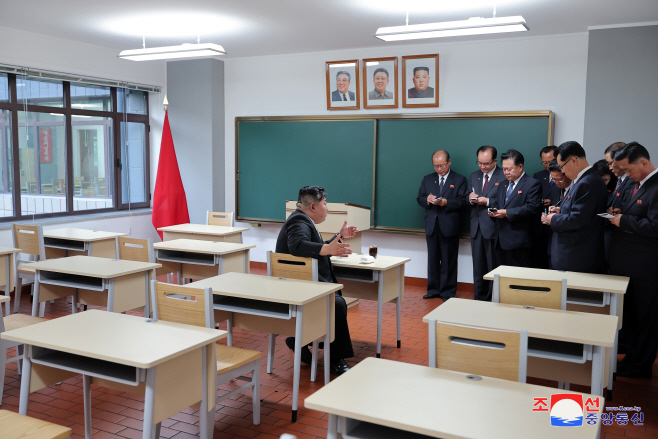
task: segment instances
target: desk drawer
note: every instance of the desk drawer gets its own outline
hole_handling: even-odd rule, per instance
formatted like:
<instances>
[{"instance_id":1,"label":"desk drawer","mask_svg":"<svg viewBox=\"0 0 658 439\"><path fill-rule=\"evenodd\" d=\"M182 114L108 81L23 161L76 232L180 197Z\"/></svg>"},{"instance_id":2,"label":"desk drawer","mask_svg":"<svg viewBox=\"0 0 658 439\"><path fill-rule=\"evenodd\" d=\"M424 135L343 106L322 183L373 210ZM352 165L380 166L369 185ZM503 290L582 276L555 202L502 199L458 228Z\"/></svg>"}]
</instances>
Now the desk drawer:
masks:
<instances>
[{"instance_id":1,"label":"desk drawer","mask_svg":"<svg viewBox=\"0 0 658 439\"><path fill-rule=\"evenodd\" d=\"M528 340L528 356L564 361L582 364L592 357L591 346L583 344L529 337Z\"/></svg>"},{"instance_id":2,"label":"desk drawer","mask_svg":"<svg viewBox=\"0 0 658 439\"><path fill-rule=\"evenodd\" d=\"M46 247L57 248L67 250L86 251L87 249L86 242L82 241L76 241L58 238L52 238L44 237L44 244Z\"/></svg>"},{"instance_id":3,"label":"desk drawer","mask_svg":"<svg viewBox=\"0 0 658 439\"><path fill-rule=\"evenodd\" d=\"M583 305L597 307L603 307L610 304L610 292L598 292L574 289L567 289L567 303L572 304Z\"/></svg>"},{"instance_id":4,"label":"desk drawer","mask_svg":"<svg viewBox=\"0 0 658 439\"><path fill-rule=\"evenodd\" d=\"M339 425L339 430L342 434L343 439L379 439L383 438L390 439L428 439L432 437L381 425L349 418L344 418L345 422L343 426Z\"/></svg>"},{"instance_id":5,"label":"desk drawer","mask_svg":"<svg viewBox=\"0 0 658 439\"><path fill-rule=\"evenodd\" d=\"M240 298L218 295L214 295L213 299L214 305L214 309L232 312L275 318L279 319L290 320L294 315L293 305Z\"/></svg>"},{"instance_id":6,"label":"desk drawer","mask_svg":"<svg viewBox=\"0 0 658 439\"><path fill-rule=\"evenodd\" d=\"M90 289L88 290L101 291L107 289L107 286L102 278L69 274L42 270L39 270L39 282L46 284L55 285L73 288Z\"/></svg>"},{"instance_id":7,"label":"desk drawer","mask_svg":"<svg viewBox=\"0 0 658 439\"><path fill-rule=\"evenodd\" d=\"M181 263L187 263L199 265L205 265L212 266L216 265L215 255L209 254L190 252L158 249L156 259L163 261L167 261Z\"/></svg>"},{"instance_id":8,"label":"desk drawer","mask_svg":"<svg viewBox=\"0 0 658 439\"><path fill-rule=\"evenodd\" d=\"M375 270L362 269L349 267L334 266L333 268L334 274L337 279L344 279L362 282L375 283L379 278L379 272Z\"/></svg>"}]
</instances>

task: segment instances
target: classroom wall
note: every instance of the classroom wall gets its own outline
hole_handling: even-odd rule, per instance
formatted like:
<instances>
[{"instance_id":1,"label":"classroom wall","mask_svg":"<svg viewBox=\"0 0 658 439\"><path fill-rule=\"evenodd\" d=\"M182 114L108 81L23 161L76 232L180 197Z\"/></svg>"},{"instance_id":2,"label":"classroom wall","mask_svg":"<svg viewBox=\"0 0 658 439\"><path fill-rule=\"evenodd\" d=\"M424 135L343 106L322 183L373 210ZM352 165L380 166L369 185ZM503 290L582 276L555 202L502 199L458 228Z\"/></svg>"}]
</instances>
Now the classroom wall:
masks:
<instances>
[{"instance_id":1,"label":"classroom wall","mask_svg":"<svg viewBox=\"0 0 658 439\"><path fill-rule=\"evenodd\" d=\"M386 45L381 48L260 57L225 59L226 139L226 210L235 209L235 116L267 116L375 113L416 113L537 110L551 110L555 112L555 143L571 140L582 142L585 105L585 88L588 38L586 33L543 37L527 37L454 43L436 43L399 47ZM368 110L331 112L326 109L325 84L325 61L346 60L360 58L438 53L440 57L440 107L431 109ZM380 254L405 256L413 258L406 268L406 276L427 278L425 236L366 232L363 238L363 245L378 244ZM265 252L274 248L280 225L249 226L252 230L244 234L244 242L258 245L251 252L251 260L265 262ZM460 240L458 282L472 282L472 267L469 240ZM418 164L433 173L430 161ZM503 151L506 145L494 145ZM451 145L436 145L448 149Z\"/></svg>"},{"instance_id":2,"label":"classroom wall","mask_svg":"<svg viewBox=\"0 0 658 439\"><path fill-rule=\"evenodd\" d=\"M616 141L637 141L646 147L653 157L658 157L658 124L656 124L656 108L658 101L658 25L598 29L592 29L589 33L589 47L586 100L585 141L588 145L598 145L601 150Z\"/></svg>"}]
</instances>

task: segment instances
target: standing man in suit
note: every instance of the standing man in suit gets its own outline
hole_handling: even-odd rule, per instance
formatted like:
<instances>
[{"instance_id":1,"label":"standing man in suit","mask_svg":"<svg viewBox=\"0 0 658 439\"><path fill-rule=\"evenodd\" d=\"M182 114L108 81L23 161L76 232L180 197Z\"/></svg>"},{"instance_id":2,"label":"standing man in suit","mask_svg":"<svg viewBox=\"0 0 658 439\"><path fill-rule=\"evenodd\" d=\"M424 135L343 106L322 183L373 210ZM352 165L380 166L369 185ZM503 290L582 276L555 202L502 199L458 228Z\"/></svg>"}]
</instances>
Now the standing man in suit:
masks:
<instances>
[{"instance_id":1,"label":"standing man in suit","mask_svg":"<svg viewBox=\"0 0 658 439\"><path fill-rule=\"evenodd\" d=\"M550 163L555 157L556 146L552 145L544 147L540 151L540 157L544 170L536 172L533 176L533 178L540 182L542 187L542 207L546 208L555 203L556 200L550 200L550 193L551 189L554 185L549 168Z\"/></svg>"},{"instance_id":2,"label":"standing man in suit","mask_svg":"<svg viewBox=\"0 0 658 439\"><path fill-rule=\"evenodd\" d=\"M470 225L471 242L473 262L474 296L475 300L491 301L493 283L485 280L482 277L499 265L496 256L497 234L495 226L488 216L489 195L494 194L499 185L507 181L501 168L497 167L497 151L495 147L486 145L479 147L476 154L479 170L471 174L469 182L472 192L468 195L472 207Z\"/></svg>"},{"instance_id":3,"label":"standing man in suit","mask_svg":"<svg viewBox=\"0 0 658 439\"><path fill-rule=\"evenodd\" d=\"M648 150L636 142L632 142L613 154L613 159L629 178L636 182L630 194L623 204L622 211L609 220L616 228L612 239L610 257L610 270L612 274L631 277L625 298L623 321L628 354L618 364L617 375L627 377L652 377L652 369L658 349L658 269L658 212L658 171L651 162Z\"/></svg>"},{"instance_id":4,"label":"standing man in suit","mask_svg":"<svg viewBox=\"0 0 658 439\"><path fill-rule=\"evenodd\" d=\"M524 157L519 151L511 149L501 155L502 167L507 183L499 185L492 202L491 198L489 216L494 219L498 235L498 255L500 264L524 267L530 267L532 260L532 230L537 219L542 197L541 184L536 180L528 176L524 171Z\"/></svg>"},{"instance_id":5,"label":"standing man in suit","mask_svg":"<svg viewBox=\"0 0 658 439\"><path fill-rule=\"evenodd\" d=\"M351 76L349 72L345 71L338 71L336 77L337 90L332 92L332 101L355 101L355 93L348 90L350 85L351 80Z\"/></svg>"},{"instance_id":6,"label":"standing man in suit","mask_svg":"<svg viewBox=\"0 0 658 439\"><path fill-rule=\"evenodd\" d=\"M602 179L587 162L585 152L581 145L573 140L560 145L557 150L557 164L566 176L573 180L572 188L560 207L551 207L548 215L543 215L542 220L550 226L553 232L551 255L553 269L592 273L605 273L605 267L603 232L604 220L596 214L605 212L608 194L606 186Z\"/></svg>"},{"instance_id":7,"label":"standing man in suit","mask_svg":"<svg viewBox=\"0 0 658 439\"><path fill-rule=\"evenodd\" d=\"M572 180L564 174L558 164L556 159L554 159L550 162L549 171L551 174L551 178L554 183L551 187L549 194L549 198L552 200L553 206L559 207L565 199L571 185ZM548 257L549 269L553 269L551 258L551 246L553 233L549 225L545 224L543 227L545 228L547 236L547 242L546 249Z\"/></svg>"},{"instance_id":8,"label":"standing man in suit","mask_svg":"<svg viewBox=\"0 0 658 439\"><path fill-rule=\"evenodd\" d=\"M445 301L456 295L457 279L457 265L460 225L460 209L465 206L468 192L465 177L450 170L450 156L447 151L439 150L432 155L432 160L435 172L424 177L420 186L417 201L419 205L425 209L425 228L428 251L428 281L427 294L422 297L428 299L440 297Z\"/></svg>"},{"instance_id":9,"label":"standing man in suit","mask_svg":"<svg viewBox=\"0 0 658 439\"><path fill-rule=\"evenodd\" d=\"M300 189L298 197L297 210L290 215L283 226L278 236L275 249L276 253L290 254L300 257L311 257L318 260L318 279L322 282L337 283L330 258L332 256L346 256L352 253L348 244L342 244L341 238L353 237L356 231L356 227L348 226L346 221L339 233L325 243L315 225L320 224L326 219L328 211L326 200L326 193L323 187L315 186L308 186ZM347 306L340 290L335 295L335 338L330 347L330 371L335 375L340 375L350 369L344 359L354 356L347 320ZM307 346L303 346L301 358L303 362L310 364L312 355ZM294 351L295 343L294 337L288 337L285 344Z\"/></svg>"},{"instance_id":10,"label":"standing man in suit","mask_svg":"<svg viewBox=\"0 0 658 439\"><path fill-rule=\"evenodd\" d=\"M607 210L609 214L621 213L621 209L625 198L634 188L635 182L629 178L620 168L618 162L615 162L612 157L615 152L626 146L625 142L615 142L605 149L605 159L609 168L617 178L616 188L609 194L607 206ZM604 237L605 259L609 264L609 251L615 227L607 221L604 230Z\"/></svg>"}]
</instances>

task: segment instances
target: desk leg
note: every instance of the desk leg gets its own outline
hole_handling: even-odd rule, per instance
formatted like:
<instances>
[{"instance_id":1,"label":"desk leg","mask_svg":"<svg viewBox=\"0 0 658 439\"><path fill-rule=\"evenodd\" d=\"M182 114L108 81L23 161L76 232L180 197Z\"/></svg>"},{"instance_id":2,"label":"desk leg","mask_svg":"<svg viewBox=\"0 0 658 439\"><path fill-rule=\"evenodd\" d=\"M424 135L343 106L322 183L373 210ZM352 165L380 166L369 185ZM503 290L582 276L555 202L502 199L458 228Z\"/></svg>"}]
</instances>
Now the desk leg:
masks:
<instances>
[{"instance_id":1,"label":"desk leg","mask_svg":"<svg viewBox=\"0 0 658 439\"><path fill-rule=\"evenodd\" d=\"M329 414L328 421L328 432L327 439L337 439L337 424L338 419L337 415Z\"/></svg>"},{"instance_id":2,"label":"desk leg","mask_svg":"<svg viewBox=\"0 0 658 439\"><path fill-rule=\"evenodd\" d=\"M604 372L603 364L605 348L600 346L593 346L592 366L591 383L591 394L599 396L603 396L603 370Z\"/></svg>"},{"instance_id":3,"label":"desk leg","mask_svg":"<svg viewBox=\"0 0 658 439\"><path fill-rule=\"evenodd\" d=\"M612 401L613 393L614 369L616 368L617 351L618 343L618 331L615 331L615 337L614 344L612 348L610 348L608 370L608 384L606 396L606 401Z\"/></svg>"},{"instance_id":4,"label":"desk leg","mask_svg":"<svg viewBox=\"0 0 658 439\"><path fill-rule=\"evenodd\" d=\"M378 290L377 316L377 336L376 355L377 359L381 357L381 341L382 331L383 309L383 301L384 279L384 271L379 271Z\"/></svg>"},{"instance_id":5,"label":"desk leg","mask_svg":"<svg viewBox=\"0 0 658 439\"><path fill-rule=\"evenodd\" d=\"M335 301L335 293L333 294L329 294L326 299L327 301L327 327L324 342L324 371L325 385L330 383L330 355L331 333L331 312L332 300Z\"/></svg>"},{"instance_id":6,"label":"desk leg","mask_svg":"<svg viewBox=\"0 0 658 439\"><path fill-rule=\"evenodd\" d=\"M398 295L396 302L396 306L397 340L397 348L401 348L401 315L402 299L404 284L404 279L402 273L402 265L398 267L399 288Z\"/></svg>"},{"instance_id":7,"label":"desk leg","mask_svg":"<svg viewBox=\"0 0 658 439\"><path fill-rule=\"evenodd\" d=\"M150 315L150 307L149 286L149 271L145 271L144 273L145 277L145 296L144 317L149 319ZM153 278L156 279L155 272L155 270L152 271L153 275Z\"/></svg>"},{"instance_id":8,"label":"desk leg","mask_svg":"<svg viewBox=\"0 0 658 439\"><path fill-rule=\"evenodd\" d=\"M144 408L143 429L142 439L153 439L154 428L153 430L155 393L156 371L157 365L146 370L145 402Z\"/></svg>"},{"instance_id":9,"label":"desk leg","mask_svg":"<svg viewBox=\"0 0 658 439\"><path fill-rule=\"evenodd\" d=\"M92 439L92 414L91 391L91 378L87 375L83 375L83 395L84 413L84 417L85 439Z\"/></svg>"},{"instance_id":10,"label":"desk leg","mask_svg":"<svg viewBox=\"0 0 658 439\"><path fill-rule=\"evenodd\" d=\"M4 290L5 292L5 296L10 296L11 287L11 283L10 279L11 279L10 265L9 261L11 257L11 253L4 256L5 260L5 272L6 282ZM5 315L8 316L11 314L10 301L7 301L5 307L6 307L5 311Z\"/></svg>"},{"instance_id":11,"label":"desk leg","mask_svg":"<svg viewBox=\"0 0 658 439\"><path fill-rule=\"evenodd\" d=\"M317 366L317 360L319 343L317 339L312 342L312 354L311 375L310 380L311 382L315 382L316 380Z\"/></svg>"},{"instance_id":12,"label":"desk leg","mask_svg":"<svg viewBox=\"0 0 658 439\"><path fill-rule=\"evenodd\" d=\"M302 343L303 313L303 306L297 304L296 317L295 346L294 355L294 369L293 384L292 407L292 421L293 423L297 421L297 413L299 392L300 378L301 355ZM327 354L325 351L325 358Z\"/></svg>"},{"instance_id":13,"label":"desk leg","mask_svg":"<svg viewBox=\"0 0 658 439\"><path fill-rule=\"evenodd\" d=\"M230 312L227 321L227 346L232 347L232 337L233 317L233 312Z\"/></svg>"},{"instance_id":14,"label":"desk leg","mask_svg":"<svg viewBox=\"0 0 658 439\"><path fill-rule=\"evenodd\" d=\"M113 312L114 307L115 283L115 279L114 278L110 279L109 278L108 292L107 311L109 312Z\"/></svg>"},{"instance_id":15,"label":"desk leg","mask_svg":"<svg viewBox=\"0 0 658 439\"><path fill-rule=\"evenodd\" d=\"M620 304L621 300L623 300L621 294L611 294L612 297L610 303L610 315L617 316L618 318L618 328L614 346L611 350L609 368L612 374L609 383L613 383L612 382L616 376L617 364L618 340L618 333L621 328L621 324L622 316L620 312L621 307Z\"/></svg>"},{"instance_id":16,"label":"desk leg","mask_svg":"<svg viewBox=\"0 0 658 439\"><path fill-rule=\"evenodd\" d=\"M33 297L32 312L32 316L36 317L38 312L39 304L39 272L37 269L35 272L35 277L33 287L33 293L34 291Z\"/></svg>"},{"instance_id":17,"label":"desk leg","mask_svg":"<svg viewBox=\"0 0 658 439\"><path fill-rule=\"evenodd\" d=\"M275 350L275 345L277 334L274 334L270 333L268 337L268 350L267 369L267 373L270 374L272 373L272 369Z\"/></svg>"},{"instance_id":18,"label":"desk leg","mask_svg":"<svg viewBox=\"0 0 658 439\"><path fill-rule=\"evenodd\" d=\"M437 367L436 360L436 319L430 319L428 323L429 333L428 332L429 354L429 367L435 368Z\"/></svg>"},{"instance_id":19,"label":"desk leg","mask_svg":"<svg viewBox=\"0 0 658 439\"><path fill-rule=\"evenodd\" d=\"M27 415L28 407L28 401L30 392L31 376L31 371L32 365L30 357L31 351L31 346L27 345L24 345L23 354L23 361L21 383L19 406L19 414L23 415Z\"/></svg>"},{"instance_id":20,"label":"desk leg","mask_svg":"<svg viewBox=\"0 0 658 439\"><path fill-rule=\"evenodd\" d=\"M212 439L214 427L214 412L215 404L211 404L212 409L208 412L209 400L210 398L214 398L214 391L212 395L208 390L208 363L207 359L213 355L214 351L213 352L214 343L202 347L202 384L203 388L202 393L202 400L199 408L200 426L200 439ZM253 373L259 373L261 370L257 370ZM215 390L215 384L211 387Z\"/></svg>"}]
</instances>

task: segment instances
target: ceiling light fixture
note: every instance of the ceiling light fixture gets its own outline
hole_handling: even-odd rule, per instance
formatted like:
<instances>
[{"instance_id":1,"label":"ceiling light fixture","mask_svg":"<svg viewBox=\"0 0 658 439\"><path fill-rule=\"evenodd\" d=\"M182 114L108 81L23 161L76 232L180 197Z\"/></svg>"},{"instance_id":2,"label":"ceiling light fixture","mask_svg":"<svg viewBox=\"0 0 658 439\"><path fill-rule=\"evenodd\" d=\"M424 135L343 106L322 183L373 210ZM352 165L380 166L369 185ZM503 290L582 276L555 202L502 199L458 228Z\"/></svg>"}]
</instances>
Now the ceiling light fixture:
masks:
<instances>
[{"instance_id":1,"label":"ceiling light fixture","mask_svg":"<svg viewBox=\"0 0 658 439\"><path fill-rule=\"evenodd\" d=\"M523 17L519 16L511 17L489 18L482 18L478 17L460 21L445 22L425 24L385 27L378 29L375 36L385 41L396 41L417 39L473 35L523 31L529 30Z\"/></svg>"},{"instance_id":2,"label":"ceiling light fixture","mask_svg":"<svg viewBox=\"0 0 658 439\"><path fill-rule=\"evenodd\" d=\"M143 49L124 50L119 54L119 58L136 61L141 61L201 57L207 57L227 54L221 45L210 43L200 43L200 36L197 40L197 44L191 44L187 43L177 46L172 46L145 48L145 37L143 37Z\"/></svg>"}]
</instances>

